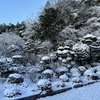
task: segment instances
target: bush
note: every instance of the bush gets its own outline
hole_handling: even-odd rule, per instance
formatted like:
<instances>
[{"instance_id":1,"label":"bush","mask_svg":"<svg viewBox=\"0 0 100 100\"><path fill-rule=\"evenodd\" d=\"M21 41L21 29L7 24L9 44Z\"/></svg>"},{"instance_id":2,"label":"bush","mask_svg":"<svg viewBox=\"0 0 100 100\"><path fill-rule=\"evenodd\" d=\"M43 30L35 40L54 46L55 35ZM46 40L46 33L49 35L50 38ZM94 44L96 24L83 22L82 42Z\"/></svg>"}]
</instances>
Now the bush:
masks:
<instances>
[{"instance_id":1,"label":"bush","mask_svg":"<svg viewBox=\"0 0 100 100\"><path fill-rule=\"evenodd\" d=\"M43 91L43 90L47 91L51 90L51 82L47 79L42 79L38 81L37 85L39 89Z\"/></svg>"},{"instance_id":2,"label":"bush","mask_svg":"<svg viewBox=\"0 0 100 100\"><path fill-rule=\"evenodd\" d=\"M86 44L84 44L80 42L78 43L76 43L73 47L73 49L77 55L76 60L78 60L78 63L80 60L80 64L82 64L84 60L85 61L90 62L90 47Z\"/></svg>"},{"instance_id":3,"label":"bush","mask_svg":"<svg viewBox=\"0 0 100 100\"><path fill-rule=\"evenodd\" d=\"M73 79L72 77L72 82L75 83L79 83L80 82L80 78L78 77L74 77Z\"/></svg>"},{"instance_id":4,"label":"bush","mask_svg":"<svg viewBox=\"0 0 100 100\"><path fill-rule=\"evenodd\" d=\"M46 69L46 70L42 72L43 78L52 78L53 76L53 71L49 69Z\"/></svg>"},{"instance_id":5,"label":"bush","mask_svg":"<svg viewBox=\"0 0 100 100\"><path fill-rule=\"evenodd\" d=\"M18 84L23 82L24 80L22 76L20 74L14 73L15 74L10 74L8 78L7 82L12 83L17 83Z\"/></svg>"},{"instance_id":6,"label":"bush","mask_svg":"<svg viewBox=\"0 0 100 100\"><path fill-rule=\"evenodd\" d=\"M66 82L70 80L69 79L67 75L65 73L63 76L62 74L59 78L62 82Z\"/></svg>"},{"instance_id":7,"label":"bush","mask_svg":"<svg viewBox=\"0 0 100 100\"><path fill-rule=\"evenodd\" d=\"M69 71L68 70L66 67L62 66L60 67L55 70L57 76L59 77L59 76L64 74Z\"/></svg>"},{"instance_id":8,"label":"bush","mask_svg":"<svg viewBox=\"0 0 100 100\"><path fill-rule=\"evenodd\" d=\"M19 95L21 95L20 90L13 88L8 88L10 89L6 89L4 92L5 97L9 97L9 98Z\"/></svg>"}]
</instances>

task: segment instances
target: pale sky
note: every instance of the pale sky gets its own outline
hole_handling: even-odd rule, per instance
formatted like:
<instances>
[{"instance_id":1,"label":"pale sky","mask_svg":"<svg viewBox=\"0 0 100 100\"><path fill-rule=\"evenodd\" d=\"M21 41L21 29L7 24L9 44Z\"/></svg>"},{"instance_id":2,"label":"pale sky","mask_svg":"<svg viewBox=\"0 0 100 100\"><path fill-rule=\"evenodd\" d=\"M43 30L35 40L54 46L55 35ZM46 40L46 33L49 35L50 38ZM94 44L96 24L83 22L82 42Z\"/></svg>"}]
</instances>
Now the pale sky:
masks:
<instances>
[{"instance_id":1,"label":"pale sky","mask_svg":"<svg viewBox=\"0 0 100 100\"><path fill-rule=\"evenodd\" d=\"M0 24L4 23L8 24L9 23L17 24L15 23L23 21L29 18L31 18L37 16L37 15L41 10L44 6L47 0L0 0Z\"/></svg>"}]
</instances>

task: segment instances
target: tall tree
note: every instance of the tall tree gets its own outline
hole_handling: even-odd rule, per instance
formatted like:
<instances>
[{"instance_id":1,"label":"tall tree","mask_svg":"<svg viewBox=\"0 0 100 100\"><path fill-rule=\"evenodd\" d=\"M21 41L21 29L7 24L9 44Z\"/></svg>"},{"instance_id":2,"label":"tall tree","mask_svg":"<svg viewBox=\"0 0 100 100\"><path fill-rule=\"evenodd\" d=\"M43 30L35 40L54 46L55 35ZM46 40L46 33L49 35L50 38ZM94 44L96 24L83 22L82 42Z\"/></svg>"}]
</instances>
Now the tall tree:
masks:
<instances>
[{"instance_id":1,"label":"tall tree","mask_svg":"<svg viewBox=\"0 0 100 100\"><path fill-rule=\"evenodd\" d=\"M52 7L48 7L50 8L44 9L43 13L39 16L39 19L37 23L35 23L35 27L34 28L37 33L38 37L43 40L51 40L52 42L57 38L55 38L57 34L58 33L62 30L65 24L64 20L58 15L60 15L60 11L57 9Z\"/></svg>"}]
</instances>

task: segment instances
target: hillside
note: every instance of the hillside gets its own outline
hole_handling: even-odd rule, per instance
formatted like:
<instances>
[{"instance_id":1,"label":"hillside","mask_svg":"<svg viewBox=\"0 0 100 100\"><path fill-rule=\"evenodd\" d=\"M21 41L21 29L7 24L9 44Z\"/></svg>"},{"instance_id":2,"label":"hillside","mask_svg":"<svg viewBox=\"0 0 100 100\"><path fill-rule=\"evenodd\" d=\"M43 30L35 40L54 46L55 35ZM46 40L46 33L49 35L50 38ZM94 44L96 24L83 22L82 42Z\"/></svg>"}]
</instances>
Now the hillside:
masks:
<instances>
[{"instance_id":1,"label":"hillside","mask_svg":"<svg viewBox=\"0 0 100 100\"><path fill-rule=\"evenodd\" d=\"M0 88L2 93L0 98L7 99L17 99L24 98L32 96L35 99L45 96L56 94L60 91L71 89L70 91L66 91L70 94L64 93L65 98L71 98L68 100L73 100L75 91L78 97L78 92L82 93L86 91L86 92L90 97L86 100L91 100L91 95L96 100L92 92L90 94L87 90L84 86L95 82L100 81L100 1L98 0L48 0L43 10L39 13L38 18L34 20L29 18L28 21L24 21L21 23L17 23L16 25L12 24L7 25L5 24L0 24ZM98 83L94 83L96 84L86 87L97 92ZM69 97L71 92L73 94L72 98ZM78 99L81 100L84 99L84 94L83 97ZM58 100L61 96L63 94L59 94ZM82 88L75 90L79 87L83 87ZM56 96L50 98L55 99ZM99 95L96 99L98 100ZM49 98L47 97L45 100Z\"/></svg>"}]
</instances>

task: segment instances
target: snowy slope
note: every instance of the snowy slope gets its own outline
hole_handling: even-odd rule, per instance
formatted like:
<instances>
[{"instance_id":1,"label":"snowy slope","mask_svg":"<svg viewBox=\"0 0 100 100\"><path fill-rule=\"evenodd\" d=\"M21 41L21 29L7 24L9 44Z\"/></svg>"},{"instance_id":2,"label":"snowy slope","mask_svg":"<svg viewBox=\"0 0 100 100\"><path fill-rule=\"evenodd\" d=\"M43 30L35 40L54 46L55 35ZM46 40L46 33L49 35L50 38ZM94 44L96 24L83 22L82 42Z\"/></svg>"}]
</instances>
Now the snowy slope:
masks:
<instances>
[{"instance_id":1,"label":"snowy slope","mask_svg":"<svg viewBox=\"0 0 100 100\"><path fill-rule=\"evenodd\" d=\"M82 87L83 88L73 89L72 90L59 94L58 94L54 96L43 98L37 100L100 100L100 82L99 82L91 85L90 85Z\"/></svg>"}]
</instances>

